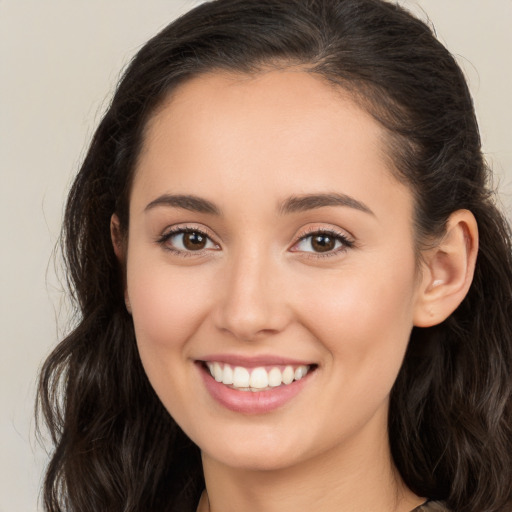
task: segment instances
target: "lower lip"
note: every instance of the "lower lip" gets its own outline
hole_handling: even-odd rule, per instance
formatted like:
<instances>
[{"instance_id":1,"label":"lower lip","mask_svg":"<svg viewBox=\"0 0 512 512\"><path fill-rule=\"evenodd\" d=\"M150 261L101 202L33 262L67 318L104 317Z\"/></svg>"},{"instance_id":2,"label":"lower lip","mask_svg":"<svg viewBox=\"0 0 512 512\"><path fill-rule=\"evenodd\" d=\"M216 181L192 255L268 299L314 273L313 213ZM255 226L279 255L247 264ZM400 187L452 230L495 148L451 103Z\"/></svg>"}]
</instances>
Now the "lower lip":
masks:
<instances>
[{"instance_id":1,"label":"lower lip","mask_svg":"<svg viewBox=\"0 0 512 512\"><path fill-rule=\"evenodd\" d=\"M291 400L302 390L309 380L311 372L301 379L290 384L280 386L270 390L254 392L236 390L216 381L201 363L198 367L206 387L211 396L220 404L231 411L247 414L262 414L271 412L283 406Z\"/></svg>"}]
</instances>

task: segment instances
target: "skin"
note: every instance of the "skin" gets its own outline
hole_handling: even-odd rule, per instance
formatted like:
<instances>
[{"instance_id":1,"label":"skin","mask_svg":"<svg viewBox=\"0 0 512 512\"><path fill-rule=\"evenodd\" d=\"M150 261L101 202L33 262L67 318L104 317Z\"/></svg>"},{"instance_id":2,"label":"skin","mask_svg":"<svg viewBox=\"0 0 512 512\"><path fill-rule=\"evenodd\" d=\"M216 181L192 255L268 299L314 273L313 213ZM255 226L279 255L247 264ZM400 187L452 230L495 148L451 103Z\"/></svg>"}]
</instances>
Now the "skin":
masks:
<instances>
[{"instance_id":1,"label":"skin","mask_svg":"<svg viewBox=\"0 0 512 512\"><path fill-rule=\"evenodd\" d=\"M435 324L460 302L472 273L467 268L475 249L476 227L466 213L452 219L446 243L460 259L450 258L450 249L434 252L420 273L417 268L412 221L413 199L411 191L392 176L382 128L342 92L301 70L274 70L253 75L207 74L191 80L176 90L149 122L132 189L127 246L117 240L117 218L112 218L115 251L126 266L126 303L132 313L141 359L150 381L168 411L202 451L208 495L198 509L216 512L317 510L328 511L409 511L423 501L404 486L392 463L387 435L388 396L400 368L412 326ZM244 414L228 410L213 399L204 386L197 361L219 353L250 357L263 355L290 357L317 365L301 392L281 408L265 414ZM283 213L282 206L288 199L309 194L342 194L358 202L318 207ZM165 204L161 199L166 194L191 195L210 201L220 212L214 213ZM186 250L179 235L162 240L170 229L197 229L210 237L203 251ZM343 236L332 251L316 253L308 234L328 230Z\"/></svg>"}]
</instances>

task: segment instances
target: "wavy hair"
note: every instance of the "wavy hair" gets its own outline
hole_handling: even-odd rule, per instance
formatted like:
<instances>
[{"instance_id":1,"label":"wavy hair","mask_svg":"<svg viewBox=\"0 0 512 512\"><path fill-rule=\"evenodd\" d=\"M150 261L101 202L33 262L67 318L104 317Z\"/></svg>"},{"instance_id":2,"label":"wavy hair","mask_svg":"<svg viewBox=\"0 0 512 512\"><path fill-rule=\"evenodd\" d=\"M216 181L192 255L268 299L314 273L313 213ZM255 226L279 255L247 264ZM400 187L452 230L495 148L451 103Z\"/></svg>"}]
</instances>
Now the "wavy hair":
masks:
<instances>
[{"instance_id":1,"label":"wavy hair","mask_svg":"<svg viewBox=\"0 0 512 512\"><path fill-rule=\"evenodd\" d=\"M69 194L65 215L62 242L70 288L78 310L78 324L47 358L40 375L38 408L56 446L46 472L43 494L46 512L93 510L119 512L194 510L204 485L199 449L187 438L161 404L146 377L138 355L132 320L124 305L124 273L113 253L109 225L115 211L125 234L129 222L128 203L132 179L148 119L178 85L202 73L219 70L253 74L264 68L297 65L345 90L384 127L397 178L409 186L415 197L415 224L418 243L443 233L449 214L461 208L474 213L480 229L480 246L473 283L462 305L442 324L428 328L414 328L404 362L392 391L389 418L389 436L394 462L407 486L418 495L443 500L455 512L503 512L512 506L512 255L510 229L494 203L489 171L484 161L475 114L464 76L449 52L439 43L429 27L396 5L380 0L218 0L201 4L165 28L140 50L124 73L110 105L99 126Z\"/></svg>"}]
</instances>

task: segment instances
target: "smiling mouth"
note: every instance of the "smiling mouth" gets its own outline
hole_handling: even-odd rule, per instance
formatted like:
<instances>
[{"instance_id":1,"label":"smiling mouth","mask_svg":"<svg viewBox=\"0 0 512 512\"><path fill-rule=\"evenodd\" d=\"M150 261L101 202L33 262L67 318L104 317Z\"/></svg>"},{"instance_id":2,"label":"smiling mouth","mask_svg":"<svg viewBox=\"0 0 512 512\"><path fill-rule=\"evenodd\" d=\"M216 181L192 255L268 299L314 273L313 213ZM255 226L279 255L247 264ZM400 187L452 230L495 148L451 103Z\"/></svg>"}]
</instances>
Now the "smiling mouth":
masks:
<instances>
[{"instance_id":1,"label":"smiling mouth","mask_svg":"<svg viewBox=\"0 0 512 512\"><path fill-rule=\"evenodd\" d=\"M294 382L302 379L309 373L315 370L317 365L294 365L246 368L242 366L232 366L226 363L208 361L203 363L204 367L208 370L211 376L218 382L223 384L232 389L239 391L247 391L256 392L267 391L281 387L287 386Z\"/></svg>"}]
</instances>

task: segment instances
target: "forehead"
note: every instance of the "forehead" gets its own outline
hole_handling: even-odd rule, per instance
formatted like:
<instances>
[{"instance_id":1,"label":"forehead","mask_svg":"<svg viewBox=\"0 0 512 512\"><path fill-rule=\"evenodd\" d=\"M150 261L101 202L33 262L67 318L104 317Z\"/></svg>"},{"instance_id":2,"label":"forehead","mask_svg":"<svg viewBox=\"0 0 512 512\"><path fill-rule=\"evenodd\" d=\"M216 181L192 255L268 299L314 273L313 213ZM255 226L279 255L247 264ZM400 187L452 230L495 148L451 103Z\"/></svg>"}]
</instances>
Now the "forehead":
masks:
<instances>
[{"instance_id":1,"label":"forehead","mask_svg":"<svg viewBox=\"0 0 512 512\"><path fill-rule=\"evenodd\" d=\"M259 190L267 188L269 193L287 195L336 191L346 193L357 192L371 198L372 194L388 186L401 195L408 191L394 178L386 148L384 129L365 111L354 102L349 93L301 69L267 71L251 75L216 73L205 74L184 83L171 94L149 121L145 131L145 138L133 186L143 192L147 199L158 193L190 193L193 187L196 194L207 196L217 193L226 198L236 190ZM365 190L361 191L361 183L366 183Z\"/></svg>"},{"instance_id":2,"label":"forehead","mask_svg":"<svg viewBox=\"0 0 512 512\"><path fill-rule=\"evenodd\" d=\"M363 109L356 104L351 93L319 76L299 68L264 70L250 74L222 72L213 72L202 74L179 85L165 100L150 119L146 126L144 150L153 144L169 123L171 115L176 127L174 135L178 138L188 138L195 133L205 132L213 127L219 135L242 127L247 132L248 119L253 126L252 137L256 136L259 128L263 137L273 130L281 133L295 124L295 138L302 131L302 137L333 138L342 130L345 140L351 133L357 136L356 127L363 124L369 140L373 140L376 152L382 150L382 156L386 156L385 133L381 126ZM337 113L341 113L351 125L352 129L340 122ZM286 142L280 137L274 144Z\"/></svg>"}]
</instances>

